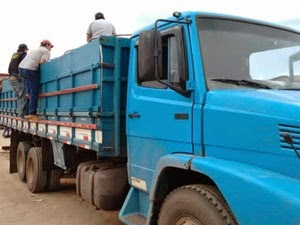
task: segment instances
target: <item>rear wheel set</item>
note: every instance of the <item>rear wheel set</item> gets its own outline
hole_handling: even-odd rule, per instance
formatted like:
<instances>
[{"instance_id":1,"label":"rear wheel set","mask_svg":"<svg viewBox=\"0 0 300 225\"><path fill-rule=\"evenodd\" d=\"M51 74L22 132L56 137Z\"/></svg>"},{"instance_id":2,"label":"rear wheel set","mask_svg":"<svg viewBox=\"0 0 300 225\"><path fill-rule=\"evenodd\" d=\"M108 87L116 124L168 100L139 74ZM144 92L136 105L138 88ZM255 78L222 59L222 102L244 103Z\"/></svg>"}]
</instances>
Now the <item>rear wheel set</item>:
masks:
<instances>
[{"instance_id":1,"label":"rear wheel set","mask_svg":"<svg viewBox=\"0 0 300 225\"><path fill-rule=\"evenodd\" d=\"M26 180L28 189L33 193L36 193L44 191L53 191L59 189L60 185L60 179L62 175L62 170L60 169L56 169L48 171L47 170L43 170L43 164L42 166L43 160L42 158L43 156L41 147L32 147L28 152L26 163Z\"/></svg>"},{"instance_id":2,"label":"rear wheel set","mask_svg":"<svg viewBox=\"0 0 300 225\"><path fill-rule=\"evenodd\" d=\"M29 190L33 193L41 192L45 189L47 180L47 171L43 171L42 164L42 148L38 147L32 147L29 151L27 159L26 168L27 182L27 186Z\"/></svg>"},{"instance_id":3,"label":"rear wheel set","mask_svg":"<svg viewBox=\"0 0 300 225\"><path fill-rule=\"evenodd\" d=\"M59 189L60 187L60 178L62 177L63 171L60 169L54 169L56 170L52 170L48 172L47 177L47 182L45 190L50 191L54 191Z\"/></svg>"}]
</instances>

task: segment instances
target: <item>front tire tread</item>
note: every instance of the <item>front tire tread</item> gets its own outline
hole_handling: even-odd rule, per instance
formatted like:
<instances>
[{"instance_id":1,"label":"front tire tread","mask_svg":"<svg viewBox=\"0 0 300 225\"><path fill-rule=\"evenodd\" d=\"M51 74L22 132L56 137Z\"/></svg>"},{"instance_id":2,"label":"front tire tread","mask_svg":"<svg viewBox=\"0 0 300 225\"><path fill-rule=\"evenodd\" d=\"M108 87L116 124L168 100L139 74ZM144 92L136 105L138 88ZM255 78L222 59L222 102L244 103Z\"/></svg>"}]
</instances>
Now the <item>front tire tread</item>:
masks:
<instances>
[{"instance_id":1,"label":"front tire tread","mask_svg":"<svg viewBox=\"0 0 300 225\"><path fill-rule=\"evenodd\" d=\"M198 206L202 207L202 211L204 208L210 215L214 214L215 218L212 219L216 222L213 224L232 225L236 225L238 224L229 207L224 199L218 189L210 185L198 184L188 185L180 187L174 190L167 196L162 205L158 220L158 224L161 225L168 223L172 223L169 218L175 215L169 211L176 210L178 214L178 210L174 208L176 204L174 204L183 200L181 199L185 199L184 196L187 197L192 195L197 198L193 203L199 204ZM198 218L201 224L209 225L211 224L203 222L208 220L207 214L203 217L202 213L202 218ZM197 217L197 213L193 215L193 213L189 214L189 208L186 212L186 209L181 209L185 211L183 214L188 214L192 217ZM192 203L190 205L187 199L184 204L191 206L191 208L198 207ZM198 199L203 199L202 204L200 201L196 201ZM220 220L217 222L216 216Z\"/></svg>"}]
</instances>

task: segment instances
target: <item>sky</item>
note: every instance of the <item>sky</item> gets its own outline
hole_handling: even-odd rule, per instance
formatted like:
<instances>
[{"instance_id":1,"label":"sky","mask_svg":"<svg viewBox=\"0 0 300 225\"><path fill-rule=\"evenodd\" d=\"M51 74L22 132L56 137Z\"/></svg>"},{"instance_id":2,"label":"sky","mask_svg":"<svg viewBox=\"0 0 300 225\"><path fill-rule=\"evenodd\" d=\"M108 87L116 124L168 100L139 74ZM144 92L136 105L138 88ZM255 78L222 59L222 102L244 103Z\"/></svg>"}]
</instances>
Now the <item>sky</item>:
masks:
<instances>
[{"instance_id":1,"label":"sky","mask_svg":"<svg viewBox=\"0 0 300 225\"><path fill-rule=\"evenodd\" d=\"M114 0L109 0L105 1L101 0L51 0L47 1L29 0L6 1L1 4L0 23L1 34L0 49L0 73L7 73L7 70L11 55L16 51L19 44L23 43L27 44L30 50L38 48L41 41L44 39L50 40L55 47L51 51L51 58L55 58L62 55L67 51L78 47L86 43L86 33L88 25L94 20L94 16L96 12L100 12L104 13L106 19L114 24L117 34L130 34L139 29L152 23L159 18L170 17L174 11L200 11L226 14L245 17L277 23L292 27L300 30L300 0L294 0L277 1L271 0L163 0L153 0L149 1L141 0L120 1Z\"/></svg>"}]
</instances>

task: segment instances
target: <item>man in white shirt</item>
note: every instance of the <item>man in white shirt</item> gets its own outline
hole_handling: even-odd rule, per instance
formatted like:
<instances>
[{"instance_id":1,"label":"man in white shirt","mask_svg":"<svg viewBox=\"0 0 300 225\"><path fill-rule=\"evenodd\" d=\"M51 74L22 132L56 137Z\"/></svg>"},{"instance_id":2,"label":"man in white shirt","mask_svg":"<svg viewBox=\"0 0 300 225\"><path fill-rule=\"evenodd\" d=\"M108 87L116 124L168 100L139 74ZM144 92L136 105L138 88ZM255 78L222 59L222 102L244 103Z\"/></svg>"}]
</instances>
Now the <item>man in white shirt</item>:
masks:
<instances>
[{"instance_id":1,"label":"man in white shirt","mask_svg":"<svg viewBox=\"0 0 300 225\"><path fill-rule=\"evenodd\" d=\"M89 26L87 32L87 42L91 41L93 39L98 38L102 35L110 36L112 35L116 35L115 26L114 28L113 24L108 21L106 21L104 16L103 13L99 12L95 14L95 21L92 22Z\"/></svg>"},{"instance_id":2,"label":"man in white shirt","mask_svg":"<svg viewBox=\"0 0 300 225\"><path fill-rule=\"evenodd\" d=\"M29 93L30 98L29 101L29 115L24 118L28 119L37 120L41 119L37 116L37 103L39 91L39 65L49 61L50 57L50 50L54 47L49 40L43 40L39 48L32 51L23 59L19 65L19 71L20 75L24 77L25 81L26 88Z\"/></svg>"}]
</instances>

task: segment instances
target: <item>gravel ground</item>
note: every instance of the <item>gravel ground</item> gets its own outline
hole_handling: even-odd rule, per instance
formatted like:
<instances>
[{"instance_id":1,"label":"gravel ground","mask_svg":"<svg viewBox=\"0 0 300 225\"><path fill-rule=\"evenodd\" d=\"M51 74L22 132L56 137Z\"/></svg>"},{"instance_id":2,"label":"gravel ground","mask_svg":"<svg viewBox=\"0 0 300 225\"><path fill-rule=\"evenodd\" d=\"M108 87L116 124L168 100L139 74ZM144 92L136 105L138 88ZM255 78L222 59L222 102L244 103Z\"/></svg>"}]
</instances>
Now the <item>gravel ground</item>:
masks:
<instances>
[{"instance_id":1,"label":"gravel ground","mask_svg":"<svg viewBox=\"0 0 300 225\"><path fill-rule=\"evenodd\" d=\"M9 166L9 151L1 150L3 146L9 146L9 138L4 139L2 136L2 129L0 132L0 225L119 225L123 224L118 219L118 212L109 212L101 210L97 210L92 206L86 202L82 201L76 194L74 179L62 179L62 189L58 191L45 193L34 194L28 191L26 184L20 181L17 174L9 174L8 170Z\"/></svg>"}]
</instances>

